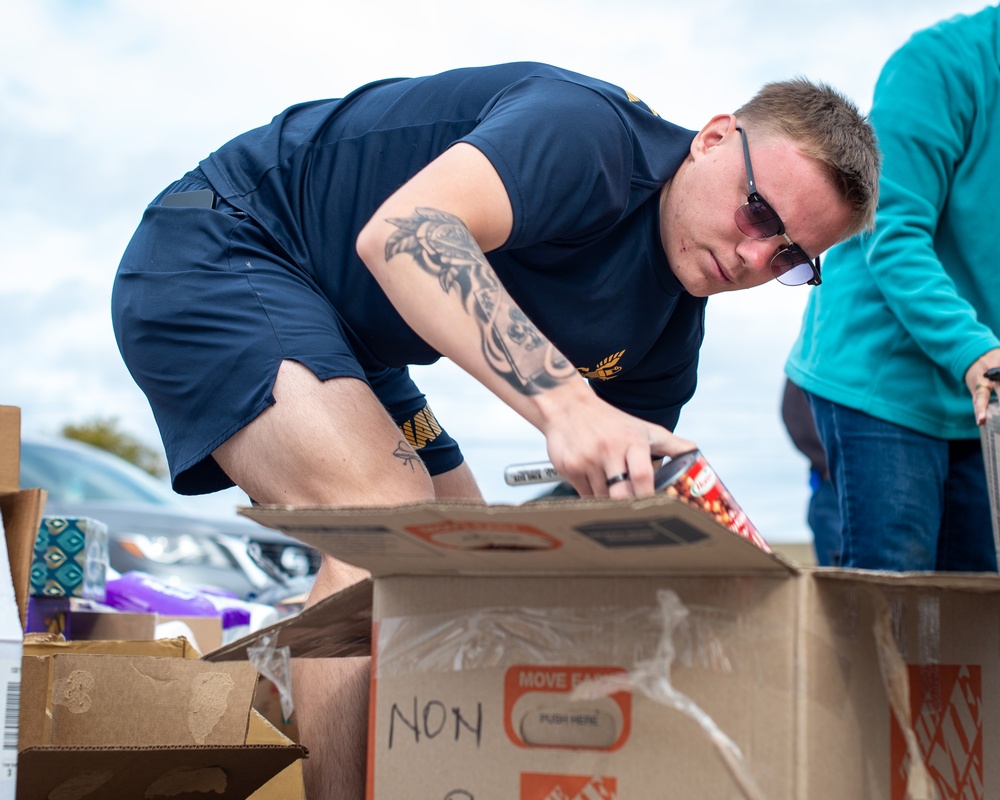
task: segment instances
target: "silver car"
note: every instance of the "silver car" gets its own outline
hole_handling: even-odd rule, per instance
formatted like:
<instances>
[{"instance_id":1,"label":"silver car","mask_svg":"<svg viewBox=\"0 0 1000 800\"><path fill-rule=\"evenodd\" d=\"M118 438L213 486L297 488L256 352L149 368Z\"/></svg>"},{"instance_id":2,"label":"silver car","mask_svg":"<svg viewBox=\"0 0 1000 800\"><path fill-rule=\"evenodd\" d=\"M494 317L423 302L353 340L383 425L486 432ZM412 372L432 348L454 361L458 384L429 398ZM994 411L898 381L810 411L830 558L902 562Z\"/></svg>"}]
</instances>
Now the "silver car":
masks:
<instances>
[{"instance_id":1,"label":"silver car","mask_svg":"<svg viewBox=\"0 0 1000 800\"><path fill-rule=\"evenodd\" d=\"M46 515L90 517L109 526L109 558L111 567L121 573L137 570L193 588L212 587L234 593L240 598L270 604L307 591L319 566L319 554L309 546L238 515L209 512L173 492L168 486L126 460L98 448L67 439L22 437L20 483L23 487L42 487L48 494L45 510Z\"/></svg>"}]
</instances>

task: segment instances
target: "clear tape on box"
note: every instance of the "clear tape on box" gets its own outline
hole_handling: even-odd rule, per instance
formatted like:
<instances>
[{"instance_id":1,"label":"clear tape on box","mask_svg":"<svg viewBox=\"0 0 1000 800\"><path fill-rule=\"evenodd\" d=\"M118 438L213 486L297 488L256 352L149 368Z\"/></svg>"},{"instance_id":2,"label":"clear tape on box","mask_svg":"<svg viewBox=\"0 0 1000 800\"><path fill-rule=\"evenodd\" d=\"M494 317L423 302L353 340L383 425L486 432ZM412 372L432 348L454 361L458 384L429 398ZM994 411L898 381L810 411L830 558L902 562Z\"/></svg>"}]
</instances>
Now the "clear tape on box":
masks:
<instances>
[{"instance_id":1,"label":"clear tape on box","mask_svg":"<svg viewBox=\"0 0 1000 800\"><path fill-rule=\"evenodd\" d=\"M573 701L593 700L620 692L642 693L655 702L684 713L699 725L740 791L742 800L765 800L739 747L692 699L675 688L671 675L674 665L695 666L724 674L735 669L718 636L702 620L692 619L690 610L671 589L657 591L658 607L624 608L481 608L463 615L454 613L386 618L379 623L377 678L382 679L409 673L437 673L490 668L519 663L566 665L581 662L632 663L632 668L605 680L597 676L579 683L569 697ZM630 630L636 638L621 635L624 630Z\"/></svg>"},{"instance_id":2,"label":"clear tape on box","mask_svg":"<svg viewBox=\"0 0 1000 800\"><path fill-rule=\"evenodd\" d=\"M981 429L982 445L991 507L994 541L1000 557L1000 403L994 398L988 405L986 420Z\"/></svg>"}]
</instances>

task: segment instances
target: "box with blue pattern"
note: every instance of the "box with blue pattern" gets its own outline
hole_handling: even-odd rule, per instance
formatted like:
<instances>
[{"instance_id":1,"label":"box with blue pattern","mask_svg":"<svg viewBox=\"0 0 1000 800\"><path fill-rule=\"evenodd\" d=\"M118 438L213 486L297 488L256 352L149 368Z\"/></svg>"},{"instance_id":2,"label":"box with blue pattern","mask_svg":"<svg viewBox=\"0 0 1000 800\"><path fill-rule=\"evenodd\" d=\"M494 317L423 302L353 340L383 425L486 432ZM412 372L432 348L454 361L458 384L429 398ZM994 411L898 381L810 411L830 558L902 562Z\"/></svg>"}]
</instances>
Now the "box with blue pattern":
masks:
<instances>
[{"instance_id":1,"label":"box with blue pattern","mask_svg":"<svg viewBox=\"0 0 1000 800\"><path fill-rule=\"evenodd\" d=\"M35 541L30 577L31 595L48 597L78 597L101 602L105 599L106 575L109 561L108 548L108 528L105 523L88 517L67 517L45 515L42 519Z\"/></svg>"}]
</instances>

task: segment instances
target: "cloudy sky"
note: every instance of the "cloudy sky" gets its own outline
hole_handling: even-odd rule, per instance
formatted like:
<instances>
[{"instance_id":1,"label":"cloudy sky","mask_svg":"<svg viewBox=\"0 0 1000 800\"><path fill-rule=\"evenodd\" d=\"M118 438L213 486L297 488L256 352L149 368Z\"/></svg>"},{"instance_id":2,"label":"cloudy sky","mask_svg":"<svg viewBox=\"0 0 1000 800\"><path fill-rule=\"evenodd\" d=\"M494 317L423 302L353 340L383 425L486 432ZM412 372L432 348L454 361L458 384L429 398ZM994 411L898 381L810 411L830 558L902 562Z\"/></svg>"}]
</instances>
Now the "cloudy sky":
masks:
<instances>
[{"instance_id":1,"label":"cloudy sky","mask_svg":"<svg viewBox=\"0 0 1000 800\"><path fill-rule=\"evenodd\" d=\"M265 122L292 102L344 94L372 79L433 73L444 69L525 59L545 61L612 81L634 92L672 121L696 129L715 113L732 111L766 81L802 75L833 84L867 110L880 65L914 30L956 13L980 10L982 0L773 0L767 4L732 0L508 0L498 5L451 0L365 3L245 0L237 4L202 0L2 0L0 15L0 403L22 406L24 432L46 433L99 416L117 416L124 429L154 447L160 444L147 404L121 363L109 322L109 295L116 265L149 199L229 137ZM764 536L774 541L807 541L805 461L791 446L778 416L784 358L797 332L807 290L771 285L710 300L699 391L682 415L678 433L695 441ZM522 502L534 492L502 483L504 465L546 459L542 435L447 362L415 373L439 417L461 443L490 502ZM239 493L223 493L203 501L228 508L243 500Z\"/></svg>"}]
</instances>

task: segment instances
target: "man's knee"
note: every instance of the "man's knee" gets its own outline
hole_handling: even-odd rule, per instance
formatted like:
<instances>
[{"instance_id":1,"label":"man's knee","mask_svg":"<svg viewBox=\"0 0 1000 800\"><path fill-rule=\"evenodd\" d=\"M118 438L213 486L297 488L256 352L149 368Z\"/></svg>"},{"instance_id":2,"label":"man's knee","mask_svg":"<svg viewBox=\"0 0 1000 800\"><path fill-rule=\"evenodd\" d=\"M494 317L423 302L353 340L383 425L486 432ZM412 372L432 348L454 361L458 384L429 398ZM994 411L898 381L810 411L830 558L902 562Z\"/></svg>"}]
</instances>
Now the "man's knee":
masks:
<instances>
[{"instance_id":1,"label":"man's knee","mask_svg":"<svg viewBox=\"0 0 1000 800\"><path fill-rule=\"evenodd\" d=\"M229 477L259 503L379 506L428 501L434 498L434 487L420 460L366 383L352 378L333 378L320 382L309 370L295 362L282 362L275 388L275 403L216 449L213 456Z\"/></svg>"}]
</instances>

